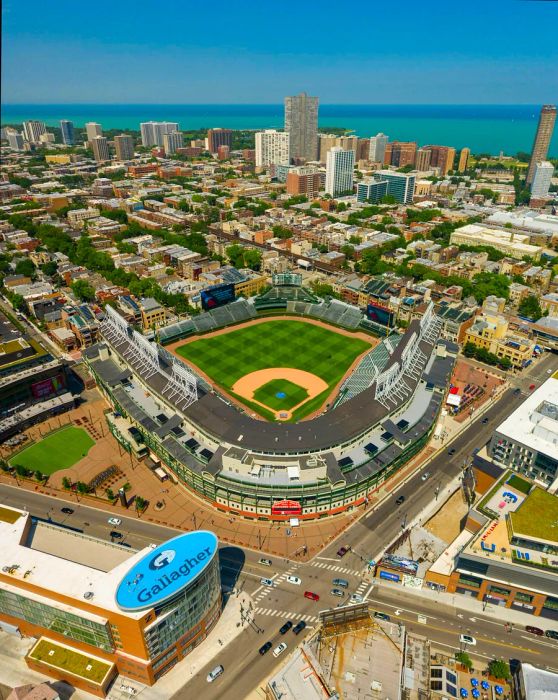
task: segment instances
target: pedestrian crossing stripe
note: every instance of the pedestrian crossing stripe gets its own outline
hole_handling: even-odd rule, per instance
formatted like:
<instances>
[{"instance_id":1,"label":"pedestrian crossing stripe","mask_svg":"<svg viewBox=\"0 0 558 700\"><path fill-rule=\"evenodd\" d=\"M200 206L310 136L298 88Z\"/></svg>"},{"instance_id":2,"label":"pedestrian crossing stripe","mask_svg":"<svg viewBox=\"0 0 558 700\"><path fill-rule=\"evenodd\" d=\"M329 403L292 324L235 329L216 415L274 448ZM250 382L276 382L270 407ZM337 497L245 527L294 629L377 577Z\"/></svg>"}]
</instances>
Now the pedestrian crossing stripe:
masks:
<instances>
[{"instance_id":1,"label":"pedestrian crossing stripe","mask_svg":"<svg viewBox=\"0 0 558 700\"><path fill-rule=\"evenodd\" d=\"M344 573L349 575L358 576L362 573L360 571L352 570L343 567L322 562L317 562L312 565L318 568L325 569L339 573Z\"/></svg>"},{"instance_id":2,"label":"pedestrian crossing stripe","mask_svg":"<svg viewBox=\"0 0 558 700\"><path fill-rule=\"evenodd\" d=\"M303 620L306 622L318 622L319 617L306 614L297 614L297 613L281 611L273 609L262 608L256 607L253 613L267 616L278 617L289 619L298 619Z\"/></svg>"}]
</instances>

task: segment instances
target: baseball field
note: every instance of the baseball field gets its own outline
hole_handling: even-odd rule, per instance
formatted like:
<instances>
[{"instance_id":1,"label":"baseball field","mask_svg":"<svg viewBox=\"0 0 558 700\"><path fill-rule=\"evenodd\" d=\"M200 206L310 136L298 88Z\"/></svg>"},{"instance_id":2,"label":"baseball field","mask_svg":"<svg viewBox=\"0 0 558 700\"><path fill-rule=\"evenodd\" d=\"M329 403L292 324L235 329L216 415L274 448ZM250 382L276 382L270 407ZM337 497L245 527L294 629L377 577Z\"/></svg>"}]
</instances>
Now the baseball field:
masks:
<instances>
[{"instance_id":1,"label":"baseball field","mask_svg":"<svg viewBox=\"0 0 558 700\"><path fill-rule=\"evenodd\" d=\"M280 319L250 325L189 341L175 348L177 354L199 369L216 385L268 420L299 421L319 408L358 357L373 347L373 338L368 341L304 321Z\"/></svg>"}]
</instances>

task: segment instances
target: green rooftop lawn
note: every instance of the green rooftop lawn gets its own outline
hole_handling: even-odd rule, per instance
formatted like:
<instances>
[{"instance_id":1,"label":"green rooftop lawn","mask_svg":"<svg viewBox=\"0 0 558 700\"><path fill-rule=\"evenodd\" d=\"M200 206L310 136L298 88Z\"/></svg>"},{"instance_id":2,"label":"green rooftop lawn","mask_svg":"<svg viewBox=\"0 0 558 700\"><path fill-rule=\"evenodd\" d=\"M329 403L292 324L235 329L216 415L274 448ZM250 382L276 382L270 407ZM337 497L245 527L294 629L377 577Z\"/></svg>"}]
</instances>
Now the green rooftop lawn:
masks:
<instances>
[{"instance_id":1,"label":"green rooftop lawn","mask_svg":"<svg viewBox=\"0 0 558 700\"><path fill-rule=\"evenodd\" d=\"M50 475L59 470L67 469L87 455L89 451L95 442L84 429L73 426L69 426L49 435L13 456L9 461L11 466L21 465L34 471L39 470L44 474Z\"/></svg>"},{"instance_id":2,"label":"green rooftop lawn","mask_svg":"<svg viewBox=\"0 0 558 700\"><path fill-rule=\"evenodd\" d=\"M30 654L30 658L47 663L52 666L56 667L80 677L101 685L110 669L112 664L91 658L85 654L60 646L49 640L41 639L37 644ZM88 665L92 667L87 671ZM51 650L55 653L50 655Z\"/></svg>"},{"instance_id":3,"label":"green rooftop lawn","mask_svg":"<svg viewBox=\"0 0 558 700\"><path fill-rule=\"evenodd\" d=\"M558 542L558 496L552 495L537 486L520 506L517 511L509 515L514 535L523 535Z\"/></svg>"},{"instance_id":4,"label":"green rooftop lawn","mask_svg":"<svg viewBox=\"0 0 558 700\"><path fill-rule=\"evenodd\" d=\"M5 522L11 524L15 523L22 515L18 512L8 508L0 507L0 522Z\"/></svg>"}]
</instances>

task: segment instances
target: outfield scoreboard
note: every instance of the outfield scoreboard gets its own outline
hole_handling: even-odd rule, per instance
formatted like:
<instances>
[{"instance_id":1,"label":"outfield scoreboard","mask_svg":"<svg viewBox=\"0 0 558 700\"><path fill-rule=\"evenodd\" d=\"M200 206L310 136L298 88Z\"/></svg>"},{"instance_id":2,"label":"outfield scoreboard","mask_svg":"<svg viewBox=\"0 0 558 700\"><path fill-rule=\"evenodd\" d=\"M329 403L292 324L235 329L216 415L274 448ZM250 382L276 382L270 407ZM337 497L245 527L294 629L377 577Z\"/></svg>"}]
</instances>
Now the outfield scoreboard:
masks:
<instances>
[{"instance_id":1,"label":"outfield scoreboard","mask_svg":"<svg viewBox=\"0 0 558 700\"><path fill-rule=\"evenodd\" d=\"M225 284L215 285L201 291L201 300L202 308L206 311L222 306L234 301L235 297L235 291L234 284L229 283Z\"/></svg>"},{"instance_id":2,"label":"outfield scoreboard","mask_svg":"<svg viewBox=\"0 0 558 700\"><path fill-rule=\"evenodd\" d=\"M390 328L394 326L394 313L387 308L374 303L369 303L367 307L367 318L376 323Z\"/></svg>"}]
</instances>

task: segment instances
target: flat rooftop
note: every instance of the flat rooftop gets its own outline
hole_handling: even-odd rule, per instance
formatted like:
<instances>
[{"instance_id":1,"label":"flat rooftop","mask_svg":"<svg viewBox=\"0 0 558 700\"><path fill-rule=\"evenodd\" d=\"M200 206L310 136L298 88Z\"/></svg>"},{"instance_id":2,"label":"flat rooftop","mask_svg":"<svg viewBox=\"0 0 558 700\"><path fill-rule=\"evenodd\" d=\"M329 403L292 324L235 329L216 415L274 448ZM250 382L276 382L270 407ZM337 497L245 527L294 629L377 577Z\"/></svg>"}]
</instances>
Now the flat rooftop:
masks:
<instances>
[{"instance_id":1,"label":"flat rooftop","mask_svg":"<svg viewBox=\"0 0 558 700\"><path fill-rule=\"evenodd\" d=\"M509 515L510 524L514 536L554 543L558 543L558 496L536 487L529 495L517 510Z\"/></svg>"}]
</instances>

